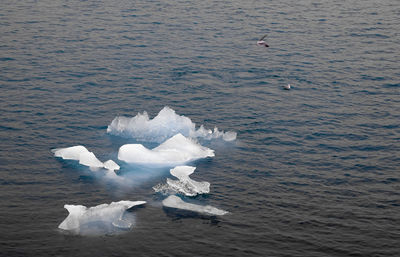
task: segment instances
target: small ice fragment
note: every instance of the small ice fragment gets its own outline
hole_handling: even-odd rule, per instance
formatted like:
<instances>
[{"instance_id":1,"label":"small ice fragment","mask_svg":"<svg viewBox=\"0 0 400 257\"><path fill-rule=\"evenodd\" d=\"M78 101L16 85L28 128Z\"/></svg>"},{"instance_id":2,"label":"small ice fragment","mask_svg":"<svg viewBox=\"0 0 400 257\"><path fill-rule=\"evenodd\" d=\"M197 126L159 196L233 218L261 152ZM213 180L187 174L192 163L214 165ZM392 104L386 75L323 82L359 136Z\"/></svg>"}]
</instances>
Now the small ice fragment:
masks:
<instances>
[{"instance_id":1,"label":"small ice fragment","mask_svg":"<svg viewBox=\"0 0 400 257\"><path fill-rule=\"evenodd\" d=\"M195 196L199 194L210 193L210 182L200 182L192 180L189 175L193 173L196 167L186 166L178 166L173 169L169 170L171 174L180 180L172 180L167 177L167 183L164 185L158 185L152 188L156 191L163 194L175 193L179 193L183 194L187 196Z\"/></svg>"},{"instance_id":2,"label":"small ice fragment","mask_svg":"<svg viewBox=\"0 0 400 257\"><path fill-rule=\"evenodd\" d=\"M132 225L133 224L128 221L122 220L117 220L113 222L112 221L112 225L118 228L125 229L129 229Z\"/></svg>"},{"instance_id":3,"label":"small ice fragment","mask_svg":"<svg viewBox=\"0 0 400 257\"><path fill-rule=\"evenodd\" d=\"M185 137L180 132L154 149L150 150L140 144L127 144L120 147L117 158L128 163L132 163L148 165L153 165L172 166L182 164L199 159L214 156L214 151L195 142Z\"/></svg>"},{"instance_id":4,"label":"small ice fragment","mask_svg":"<svg viewBox=\"0 0 400 257\"><path fill-rule=\"evenodd\" d=\"M120 201L118 202L113 202L109 204L103 204L93 207L88 208L81 205L65 205L64 208L68 210L69 214L65 220L59 225L59 228L77 234L87 235L88 234L105 234L114 232L120 228L126 229L131 227L132 223L122 218L126 210L133 207L133 206L142 205L146 203L145 201Z\"/></svg>"},{"instance_id":5,"label":"small ice fragment","mask_svg":"<svg viewBox=\"0 0 400 257\"><path fill-rule=\"evenodd\" d=\"M229 132L225 132L222 137L223 137L223 140L228 141L234 141L237 137L237 133L232 131L227 131Z\"/></svg>"},{"instance_id":6,"label":"small ice fragment","mask_svg":"<svg viewBox=\"0 0 400 257\"><path fill-rule=\"evenodd\" d=\"M199 129L196 130L196 124L191 121L191 119L182 115L178 115L174 110L166 106L159 112L157 116L152 119L151 120L146 112L139 113L134 117L130 118L121 116L116 117L107 128L107 133L125 137L131 137L141 141L158 142L158 143L162 142L178 133L180 133L186 137L195 138L203 138L207 140L213 140L211 139L221 138L226 141L232 141L236 139L236 132L224 132L217 129L213 131L207 129L206 130L202 124ZM223 136L228 133L229 133L229 136Z\"/></svg>"},{"instance_id":7,"label":"small ice fragment","mask_svg":"<svg viewBox=\"0 0 400 257\"><path fill-rule=\"evenodd\" d=\"M110 171L119 170L120 168L113 160L109 160L104 163L97 159L93 152L89 152L84 146L79 145L75 146L66 148L59 148L51 150L57 158L58 157L69 160L74 160L79 161L79 164L87 166L93 171L97 171L101 168L104 168Z\"/></svg>"},{"instance_id":8,"label":"small ice fragment","mask_svg":"<svg viewBox=\"0 0 400 257\"><path fill-rule=\"evenodd\" d=\"M79 161L80 164L93 168L100 168L104 166L104 164L96 158L96 157L93 153L88 151L84 146L79 145L77 146L70 147L66 148L62 148L54 149L52 151L56 157L60 157L64 159L70 160L74 160Z\"/></svg>"},{"instance_id":9,"label":"small ice fragment","mask_svg":"<svg viewBox=\"0 0 400 257\"><path fill-rule=\"evenodd\" d=\"M228 212L209 205L204 206L185 202L180 198L174 195L171 195L162 201L163 206L170 208L180 209L199 213L214 216L218 216L227 214Z\"/></svg>"},{"instance_id":10,"label":"small ice fragment","mask_svg":"<svg viewBox=\"0 0 400 257\"><path fill-rule=\"evenodd\" d=\"M170 174L176 177L180 180L185 180L189 178L188 176L192 174L195 171L196 167L188 166L178 166L170 170Z\"/></svg>"},{"instance_id":11,"label":"small ice fragment","mask_svg":"<svg viewBox=\"0 0 400 257\"><path fill-rule=\"evenodd\" d=\"M112 171L121 169L120 168L120 166L113 161L111 160L107 160L109 161L104 162L104 168L107 168L105 169Z\"/></svg>"},{"instance_id":12,"label":"small ice fragment","mask_svg":"<svg viewBox=\"0 0 400 257\"><path fill-rule=\"evenodd\" d=\"M66 148L62 148L52 149L52 151L56 157L60 157L67 160L80 160L80 156L81 154L89 152L84 146L80 145L76 146Z\"/></svg>"},{"instance_id":13,"label":"small ice fragment","mask_svg":"<svg viewBox=\"0 0 400 257\"><path fill-rule=\"evenodd\" d=\"M218 130L218 129L216 126L213 131L209 129L205 129L202 124L202 126L197 130L191 132L190 137L197 138L203 138L209 140L221 138L225 141L233 141L236 139L237 135L237 133L232 131L228 131L226 132Z\"/></svg>"}]
</instances>

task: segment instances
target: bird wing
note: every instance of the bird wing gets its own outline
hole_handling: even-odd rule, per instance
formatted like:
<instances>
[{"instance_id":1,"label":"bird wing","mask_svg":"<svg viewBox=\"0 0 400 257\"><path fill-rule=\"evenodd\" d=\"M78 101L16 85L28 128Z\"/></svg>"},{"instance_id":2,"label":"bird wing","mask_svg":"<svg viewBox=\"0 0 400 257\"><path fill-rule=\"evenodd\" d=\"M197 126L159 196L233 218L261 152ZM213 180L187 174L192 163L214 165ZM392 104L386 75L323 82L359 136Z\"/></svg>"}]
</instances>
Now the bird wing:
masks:
<instances>
[{"instance_id":1,"label":"bird wing","mask_svg":"<svg viewBox=\"0 0 400 257\"><path fill-rule=\"evenodd\" d=\"M261 41L268 36L267 35L267 34L263 36L259 41Z\"/></svg>"}]
</instances>

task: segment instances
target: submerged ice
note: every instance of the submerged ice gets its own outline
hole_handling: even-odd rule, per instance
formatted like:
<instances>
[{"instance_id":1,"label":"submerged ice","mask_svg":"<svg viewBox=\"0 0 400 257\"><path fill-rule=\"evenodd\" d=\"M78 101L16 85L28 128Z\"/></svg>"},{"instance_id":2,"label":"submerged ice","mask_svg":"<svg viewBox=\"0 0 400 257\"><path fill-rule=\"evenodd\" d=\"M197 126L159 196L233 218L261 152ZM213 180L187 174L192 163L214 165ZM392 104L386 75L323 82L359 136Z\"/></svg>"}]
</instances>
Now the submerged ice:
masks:
<instances>
[{"instance_id":1,"label":"submerged ice","mask_svg":"<svg viewBox=\"0 0 400 257\"><path fill-rule=\"evenodd\" d=\"M75 234L88 235L97 235L113 233L131 228L133 220L128 218L124 217L125 211L135 206L142 205L146 203L145 201L121 201L117 202L113 202L109 204L103 204L93 207L88 208L82 205L64 205L64 208L68 210L69 214L65 220L59 225L60 229L68 231Z\"/></svg>"},{"instance_id":2,"label":"submerged ice","mask_svg":"<svg viewBox=\"0 0 400 257\"><path fill-rule=\"evenodd\" d=\"M199 194L204 194L210 192L210 182L200 182L192 180L189 175L193 173L196 167L188 166L178 166L170 170L171 175L175 176L179 180L174 180L167 178L166 184L160 184L152 188L156 191L163 194L178 193L183 194L187 196L195 196Z\"/></svg>"},{"instance_id":3,"label":"submerged ice","mask_svg":"<svg viewBox=\"0 0 400 257\"><path fill-rule=\"evenodd\" d=\"M227 132L219 131L218 128L214 128L214 131L207 129L202 125L197 130L195 123L192 122L190 118L176 114L174 110L168 107L164 107L154 119L149 119L147 112L139 113L134 117L130 118L122 116L116 117L107 128L107 132L111 134L116 135L135 138L140 141L161 142L179 133L187 137L196 138L203 138L209 140L217 138L220 138L226 141L232 141L236 139L236 132L230 131Z\"/></svg>"},{"instance_id":4,"label":"submerged ice","mask_svg":"<svg viewBox=\"0 0 400 257\"><path fill-rule=\"evenodd\" d=\"M80 164L87 166L94 170L101 168L104 168L110 171L114 172L114 170L119 170L120 168L118 164L111 160L109 160L104 163L97 159L94 153L88 151L86 147L80 145L72 147L53 149L52 151L56 157L62 158L66 160L74 160L79 161Z\"/></svg>"},{"instance_id":5,"label":"submerged ice","mask_svg":"<svg viewBox=\"0 0 400 257\"><path fill-rule=\"evenodd\" d=\"M182 164L199 159L214 156L214 151L206 147L204 147L179 133L174 136L155 148L151 150L145 147L141 144L127 144L120 147L118 154L118 159L130 163L147 165L168 166L173 166Z\"/></svg>"},{"instance_id":6,"label":"submerged ice","mask_svg":"<svg viewBox=\"0 0 400 257\"><path fill-rule=\"evenodd\" d=\"M228 212L209 205L205 205L205 206L189 203L183 201L180 197L173 195L171 195L162 201L163 206L165 207L184 210L212 216L218 216L227 214Z\"/></svg>"}]
</instances>

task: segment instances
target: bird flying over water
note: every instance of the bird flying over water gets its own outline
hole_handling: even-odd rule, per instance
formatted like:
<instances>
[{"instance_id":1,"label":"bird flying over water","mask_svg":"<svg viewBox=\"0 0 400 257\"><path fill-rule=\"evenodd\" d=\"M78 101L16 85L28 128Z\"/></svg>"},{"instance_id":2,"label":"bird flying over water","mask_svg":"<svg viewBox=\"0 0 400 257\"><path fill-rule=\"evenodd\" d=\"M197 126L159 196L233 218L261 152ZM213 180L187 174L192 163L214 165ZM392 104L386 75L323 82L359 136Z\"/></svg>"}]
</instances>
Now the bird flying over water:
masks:
<instances>
[{"instance_id":1,"label":"bird flying over water","mask_svg":"<svg viewBox=\"0 0 400 257\"><path fill-rule=\"evenodd\" d=\"M257 45L262 46L268 47L270 46L266 43L267 42L263 40L268 36L266 35L265 35L257 41Z\"/></svg>"}]
</instances>

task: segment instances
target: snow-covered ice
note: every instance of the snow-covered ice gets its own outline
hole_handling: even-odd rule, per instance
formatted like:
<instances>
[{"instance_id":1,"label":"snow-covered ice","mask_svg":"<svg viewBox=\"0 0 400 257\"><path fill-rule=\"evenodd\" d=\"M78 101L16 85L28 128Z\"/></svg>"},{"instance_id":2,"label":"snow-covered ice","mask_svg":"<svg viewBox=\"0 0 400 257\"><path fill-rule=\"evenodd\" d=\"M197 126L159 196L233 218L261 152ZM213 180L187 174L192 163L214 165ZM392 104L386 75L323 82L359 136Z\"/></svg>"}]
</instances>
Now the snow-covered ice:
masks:
<instances>
[{"instance_id":1,"label":"snow-covered ice","mask_svg":"<svg viewBox=\"0 0 400 257\"><path fill-rule=\"evenodd\" d=\"M109 160L104 163L97 159L94 153L88 151L87 148L81 145L73 146L74 147L62 148L52 149L52 151L56 157L59 157L68 160L74 160L79 161L80 164L87 166L94 170L101 168L104 168L110 171L119 170L120 168L113 160Z\"/></svg>"},{"instance_id":2,"label":"snow-covered ice","mask_svg":"<svg viewBox=\"0 0 400 257\"><path fill-rule=\"evenodd\" d=\"M124 217L125 211L135 206L142 205L146 203L145 201L120 201L118 202L113 202L109 204L103 204L93 207L88 208L82 205L64 205L64 208L68 210L69 214L65 220L59 225L59 229L70 231L71 233L85 235L97 235L113 233L131 228L133 220Z\"/></svg>"},{"instance_id":3,"label":"snow-covered ice","mask_svg":"<svg viewBox=\"0 0 400 257\"><path fill-rule=\"evenodd\" d=\"M155 148L151 150L145 147L141 144L127 144L120 147L118 154L118 159L130 163L146 165L169 166L174 166L184 164L188 162L203 158L215 156L214 151L195 142L179 133L174 136Z\"/></svg>"},{"instance_id":4,"label":"snow-covered ice","mask_svg":"<svg viewBox=\"0 0 400 257\"><path fill-rule=\"evenodd\" d=\"M180 197L173 195L171 195L162 201L163 206L170 208L180 209L183 210L190 211L202 214L214 216L218 216L227 214L228 212L209 205L205 205L205 206L189 203L183 201Z\"/></svg>"},{"instance_id":5,"label":"snow-covered ice","mask_svg":"<svg viewBox=\"0 0 400 257\"><path fill-rule=\"evenodd\" d=\"M164 194L179 193L183 194L187 196L195 196L199 194L204 194L210 192L210 182L200 182L192 180L189 175L193 173L196 167L188 166L178 166L170 170L171 175L175 176L179 180L174 180L167 178L167 184L162 184L156 185L153 189L157 192Z\"/></svg>"},{"instance_id":6,"label":"snow-covered ice","mask_svg":"<svg viewBox=\"0 0 400 257\"><path fill-rule=\"evenodd\" d=\"M227 132L219 131L218 128L214 128L214 131L207 129L202 125L196 131L196 125L192 122L190 118L176 114L174 110L168 107L164 107L153 119L150 119L147 112L139 113L134 117L130 118L122 116L117 116L107 128L107 132L111 134L126 137L131 137L141 141L156 142L162 142L171 137L179 133L187 137L194 138L203 138L209 140L219 138L221 138L226 141L232 141L236 139L236 132L230 131Z\"/></svg>"}]
</instances>

